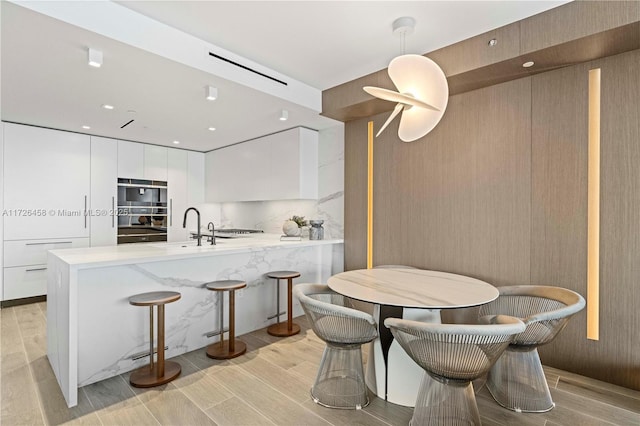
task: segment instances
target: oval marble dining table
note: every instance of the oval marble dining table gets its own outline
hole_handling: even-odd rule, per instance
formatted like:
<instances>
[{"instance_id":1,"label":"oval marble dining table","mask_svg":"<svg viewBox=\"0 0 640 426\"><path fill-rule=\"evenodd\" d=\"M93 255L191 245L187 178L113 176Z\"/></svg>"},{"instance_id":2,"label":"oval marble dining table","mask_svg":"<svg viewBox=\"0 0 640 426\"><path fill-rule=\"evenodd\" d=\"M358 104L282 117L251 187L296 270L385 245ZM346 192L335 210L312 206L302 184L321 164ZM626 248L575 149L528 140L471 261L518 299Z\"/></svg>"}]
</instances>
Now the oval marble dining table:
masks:
<instances>
[{"instance_id":1,"label":"oval marble dining table","mask_svg":"<svg viewBox=\"0 0 640 426\"><path fill-rule=\"evenodd\" d=\"M345 296L374 304L374 317L378 323L379 338L371 344L367 365L366 382L371 391L390 402L405 406L414 406L421 380L424 374L423 370L415 364L394 339L390 331L384 325L384 320L389 317L401 318L429 322L440 322L440 310L478 306L489 302L499 297L497 288L486 282L466 276L436 271L400 267L396 268L365 269L342 272L329 278L328 285L331 289Z\"/></svg>"}]
</instances>

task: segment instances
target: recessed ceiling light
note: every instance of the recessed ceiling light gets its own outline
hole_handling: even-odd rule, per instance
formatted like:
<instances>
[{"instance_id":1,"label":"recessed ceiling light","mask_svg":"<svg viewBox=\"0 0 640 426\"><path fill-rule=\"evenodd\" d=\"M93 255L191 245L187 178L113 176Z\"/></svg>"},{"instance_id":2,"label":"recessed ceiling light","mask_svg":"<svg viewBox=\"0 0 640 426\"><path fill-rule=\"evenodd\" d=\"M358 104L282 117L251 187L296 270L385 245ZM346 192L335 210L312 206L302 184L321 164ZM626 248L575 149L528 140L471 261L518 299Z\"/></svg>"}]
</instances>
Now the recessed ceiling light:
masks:
<instances>
[{"instance_id":1,"label":"recessed ceiling light","mask_svg":"<svg viewBox=\"0 0 640 426\"><path fill-rule=\"evenodd\" d=\"M180 144L180 141L174 140L173 143L176 144Z\"/></svg>"},{"instance_id":2,"label":"recessed ceiling light","mask_svg":"<svg viewBox=\"0 0 640 426\"><path fill-rule=\"evenodd\" d=\"M532 61L528 61L524 63L523 64L522 66L526 68L532 67L534 64L534 62Z\"/></svg>"},{"instance_id":3,"label":"recessed ceiling light","mask_svg":"<svg viewBox=\"0 0 640 426\"><path fill-rule=\"evenodd\" d=\"M82 128L83 129L87 130L91 129L91 127L87 125L83 125Z\"/></svg>"},{"instance_id":4,"label":"recessed ceiling light","mask_svg":"<svg viewBox=\"0 0 640 426\"><path fill-rule=\"evenodd\" d=\"M103 60L103 55L101 51L95 49L89 48L88 51L88 65L92 66L93 67L100 68L102 64Z\"/></svg>"},{"instance_id":5,"label":"recessed ceiling light","mask_svg":"<svg viewBox=\"0 0 640 426\"><path fill-rule=\"evenodd\" d=\"M209 127L208 130L210 131L214 131L217 129L214 127Z\"/></svg>"},{"instance_id":6,"label":"recessed ceiling light","mask_svg":"<svg viewBox=\"0 0 640 426\"><path fill-rule=\"evenodd\" d=\"M283 109L279 118L279 120L284 121L286 121L288 118L288 111Z\"/></svg>"},{"instance_id":7,"label":"recessed ceiling light","mask_svg":"<svg viewBox=\"0 0 640 426\"><path fill-rule=\"evenodd\" d=\"M102 108L110 110L113 110L114 108L114 106L108 104L104 104L103 103Z\"/></svg>"},{"instance_id":8,"label":"recessed ceiling light","mask_svg":"<svg viewBox=\"0 0 640 426\"><path fill-rule=\"evenodd\" d=\"M496 46L498 42L497 39L493 38L494 39L489 40L488 44L491 48L492 47Z\"/></svg>"},{"instance_id":9,"label":"recessed ceiling light","mask_svg":"<svg viewBox=\"0 0 640 426\"><path fill-rule=\"evenodd\" d=\"M206 99L209 100L213 100L217 99L218 93L218 89L212 86L206 86L205 89L206 95Z\"/></svg>"}]
</instances>

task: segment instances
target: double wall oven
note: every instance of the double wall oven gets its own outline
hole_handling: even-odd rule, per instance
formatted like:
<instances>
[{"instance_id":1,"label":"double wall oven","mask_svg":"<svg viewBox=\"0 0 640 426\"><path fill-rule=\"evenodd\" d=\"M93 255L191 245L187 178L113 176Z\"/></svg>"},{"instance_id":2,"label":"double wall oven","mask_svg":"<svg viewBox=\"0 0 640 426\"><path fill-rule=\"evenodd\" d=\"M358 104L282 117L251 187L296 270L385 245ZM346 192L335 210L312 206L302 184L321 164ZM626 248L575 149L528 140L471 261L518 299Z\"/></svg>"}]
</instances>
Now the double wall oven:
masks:
<instances>
[{"instance_id":1,"label":"double wall oven","mask_svg":"<svg viewBox=\"0 0 640 426\"><path fill-rule=\"evenodd\" d=\"M118 178L118 235L117 240L118 244L145 242L158 242L167 241L168 206L167 189L167 182L124 178Z\"/></svg>"}]
</instances>

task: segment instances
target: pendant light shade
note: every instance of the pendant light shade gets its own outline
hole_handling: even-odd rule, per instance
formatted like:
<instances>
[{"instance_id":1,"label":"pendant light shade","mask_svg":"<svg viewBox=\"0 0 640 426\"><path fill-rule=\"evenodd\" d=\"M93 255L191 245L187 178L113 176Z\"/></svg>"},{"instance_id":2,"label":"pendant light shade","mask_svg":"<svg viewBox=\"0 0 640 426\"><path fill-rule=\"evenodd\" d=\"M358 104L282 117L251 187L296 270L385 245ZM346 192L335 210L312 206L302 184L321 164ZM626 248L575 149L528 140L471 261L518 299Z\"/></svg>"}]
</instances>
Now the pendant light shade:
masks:
<instances>
[{"instance_id":1,"label":"pendant light shade","mask_svg":"<svg viewBox=\"0 0 640 426\"><path fill-rule=\"evenodd\" d=\"M426 135L437 125L443 116L448 103L448 86L445 74L435 62L428 58L418 55L403 55L392 60L388 69L390 77L400 93L408 94L416 99L427 103L436 109L420 107L404 107L402 113L398 134L399 138L405 142L413 141Z\"/></svg>"},{"instance_id":2,"label":"pendant light shade","mask_svg":"<svg viewBox=\"0 0 640 426\"><path fill-rule=\"evenodd\" d=\"M362 88L368 93L381 99L397 103L394 110L378 132L377 137L397 115L401 113L398 135L403 142L412 142L426 135L439 123L447 106L449 93L447 79L441 68L432 60L424 56L412 54L404 54L393 59L388 66L388 73L398 92L370 86ZM394 23L394 32L399 32L403 35L411 31L414 21L407 18L399 18Z\"/></svg>"}]
</instances>

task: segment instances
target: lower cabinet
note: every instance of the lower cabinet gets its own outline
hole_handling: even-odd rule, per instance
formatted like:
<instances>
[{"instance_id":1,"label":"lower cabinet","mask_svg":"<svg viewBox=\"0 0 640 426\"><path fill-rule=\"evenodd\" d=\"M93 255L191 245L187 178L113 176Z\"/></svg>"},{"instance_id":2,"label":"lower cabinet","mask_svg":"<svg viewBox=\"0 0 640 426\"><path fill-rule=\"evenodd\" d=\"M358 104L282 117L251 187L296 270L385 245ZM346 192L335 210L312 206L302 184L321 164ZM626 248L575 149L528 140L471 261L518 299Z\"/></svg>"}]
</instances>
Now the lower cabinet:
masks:
<instances>
[{"instance_id":1,"label":"lower cabinet","mask_svg":"<svg viewBox=\"0 0 640 426\"><path fill-rule=\"evenodd\" d=\"M33 265L35 266L4 267L4 283L3 300L10 300L45 295L47 288L47 269L46 265Z\"/></svg>"},{"instance_id":2,"label":"lower cabinet","mask_svg":"<svg viewBox=\"0 0 640 426\"><path fill-rule=\"evenodd\" d=\"M4 241L4 259L3 278L4 282L2 300L10 300L45 295L47 288L47 252L51 250L71 248L80 248L89 247L89 238L63 238L61 239L27 240L18 240Z\"/></svg>"}]
</instances>

